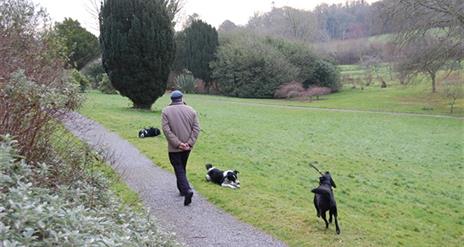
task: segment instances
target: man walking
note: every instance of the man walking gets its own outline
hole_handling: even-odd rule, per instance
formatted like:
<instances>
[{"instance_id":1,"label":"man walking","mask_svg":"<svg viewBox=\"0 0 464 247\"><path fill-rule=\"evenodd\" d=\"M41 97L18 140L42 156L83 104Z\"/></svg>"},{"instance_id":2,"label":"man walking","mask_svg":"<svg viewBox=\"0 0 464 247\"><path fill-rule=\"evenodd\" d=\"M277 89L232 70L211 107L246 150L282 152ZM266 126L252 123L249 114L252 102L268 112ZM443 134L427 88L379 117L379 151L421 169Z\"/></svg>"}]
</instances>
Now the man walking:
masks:
<instances>
[{"instance_id":1,"label":"man walking","mask_svg":"<svg viewBox=\"0 0 464 247\"><path fill-rule=\"evenodd\" d=\"M190 152L194 145L200 132L200 128L197 113L192 107L186 105L183 101L183 95L180 91L176 90L171 93L171 104L164 108L162 112L162 128L168 142L169 159L174 169L177 181L177 187L181 196L184 196L184 205L186 206L191 203L193 192L189 184L186 174L186 168L187 162Z\"/></svg>"}]
</instances>

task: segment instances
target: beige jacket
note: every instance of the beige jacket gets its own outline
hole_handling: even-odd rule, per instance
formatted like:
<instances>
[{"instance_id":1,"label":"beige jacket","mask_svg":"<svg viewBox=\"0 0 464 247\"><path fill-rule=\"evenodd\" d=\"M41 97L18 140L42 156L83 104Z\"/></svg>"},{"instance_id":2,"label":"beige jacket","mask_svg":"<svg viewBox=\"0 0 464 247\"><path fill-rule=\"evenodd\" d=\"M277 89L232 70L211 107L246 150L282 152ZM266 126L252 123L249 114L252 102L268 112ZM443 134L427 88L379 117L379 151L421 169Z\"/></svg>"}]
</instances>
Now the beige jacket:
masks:
<instances>
[{"instance_id":1,"label":"beige jacket","mask_svg":"<svg viewBox=\"0 0 464 247\"><path fill-rule=\"evenodd\" d=\"M178 148L181 143L188 143L192 147L193 147L199 135L200 127L198 117L196 111L191 107L186 105L182 102L174 102L162 110L162 128L165 136L168 142L168 152L181 152L182 150Z\"/></svg>"}]
</instances>

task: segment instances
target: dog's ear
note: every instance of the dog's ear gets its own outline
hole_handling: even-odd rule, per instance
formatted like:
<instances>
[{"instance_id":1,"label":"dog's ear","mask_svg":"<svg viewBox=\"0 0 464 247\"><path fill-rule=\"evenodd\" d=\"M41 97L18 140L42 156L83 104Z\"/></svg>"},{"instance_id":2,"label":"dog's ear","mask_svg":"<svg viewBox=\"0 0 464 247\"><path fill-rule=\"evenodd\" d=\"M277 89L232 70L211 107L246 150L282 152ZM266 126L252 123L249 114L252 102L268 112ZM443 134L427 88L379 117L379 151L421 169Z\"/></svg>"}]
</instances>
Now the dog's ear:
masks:
<instances>
[{"instance_id":1,"label":"dog's ear","mask_svg":"<svg viewBox=\"0 0 464 247\"><path fill-rule=\"evenodd\" d=\"M239 172L238 170L234 170L233 172L236 176Z\"/></svg>"},{"instance_id":2,"label":"dog's ear","mask_svg":"<svg viewBox=\"0 0 464 247\"><path fill-rule=\"evenodd\" d=\"M208 170L213 167L212 164L209 163L205 165L206 169Z\"/></svg>"},{"instance_id":3,"label":"dog's ear","mask_svg":"<svg viewBox=\"0 0 464 247\"><path fill-rule=\"evenodd\" d=\"M332 186L332 187L336 188L336 185L333 179L330 177L330 182Z\"/></svg>"},{"instance_id":4,"label":"dog's ear","mask_svg":"<svg viewBox=\"0 0 464 247\"><path fill-rule=\"evenodd\" d=\"M326 171L325 174L330 179L330 183L333 188L336 188L336 185L334 181L331 176L330 172L328 171Z\"/></svg>"}]
</instances>

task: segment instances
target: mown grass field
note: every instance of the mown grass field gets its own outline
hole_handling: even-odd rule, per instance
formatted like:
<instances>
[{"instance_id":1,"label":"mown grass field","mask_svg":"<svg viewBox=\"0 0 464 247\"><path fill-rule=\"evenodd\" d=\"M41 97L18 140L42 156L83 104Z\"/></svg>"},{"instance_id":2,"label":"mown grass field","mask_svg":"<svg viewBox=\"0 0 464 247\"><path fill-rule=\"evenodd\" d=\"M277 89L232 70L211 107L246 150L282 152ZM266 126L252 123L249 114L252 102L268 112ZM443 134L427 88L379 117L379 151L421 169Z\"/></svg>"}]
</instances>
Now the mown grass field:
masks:
<instances>
[{"instance_id":1,"label":"mown grass field","mask_svg":"<svg viewBox=\"0 0 464 247\"><path fill-rule=\"evenodd\" d=\"M199 112L202 130L199 140L190 158L188 168L189 178L196 190L218 206L242 220L254 225L293 246L439 246L457 246L464 241L464 199L463 195L464 163L464 123L462 119L456 119L363 112L340 112L308 107L348 108L361 102L365 105L355 109L371 110L421 112L422 103L415 103L405 108L395 104L402 89L397 89L380 100L381 104L377 107L378 97L374 88L371 93L345 91L329 96L324 100L312 103L277 100L248 100L213 96L187 95L185 100ZM134 110L128 100L118 95L108 95L92 92L87 95L88 99L81 113L101 123L133 144L156 163L168 170L172 170L168 160L165 136L138 140L137 133L140 128L147 126L160 127L160 111L169 101L167 96L159 99L150 111ZM317 186L318 174L307 165L311 161L319 161L321 170L330 170L338 187L335 192L339 209L339 220L342 232L338 237L332 227L326 231L322 220L316 218L310 190ZM232 168L240 170L241 190L224 189L204 181L205 170L204 165L208 161L222 168ZM433 114L446 114L447 110L434 107ZM287 107L294 105L305 107Z\"/></svg>"}]
</instances>

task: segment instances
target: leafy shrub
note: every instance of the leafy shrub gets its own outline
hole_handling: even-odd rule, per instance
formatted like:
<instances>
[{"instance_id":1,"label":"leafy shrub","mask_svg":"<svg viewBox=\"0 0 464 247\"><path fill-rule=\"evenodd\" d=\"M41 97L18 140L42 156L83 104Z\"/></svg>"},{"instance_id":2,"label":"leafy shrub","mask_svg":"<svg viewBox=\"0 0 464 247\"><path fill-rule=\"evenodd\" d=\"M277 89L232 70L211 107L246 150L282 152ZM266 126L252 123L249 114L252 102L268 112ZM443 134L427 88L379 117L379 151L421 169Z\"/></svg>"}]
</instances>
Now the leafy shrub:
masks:
<instances>
[{"instance_id":1,"label":"leafy shrub","mask_svg":"<svg viewBox=\"0 0 464 247\"><path fill-rule=\"evenodd\" d=\"M322 60L317 60L314 66L313 79L305 81L305 89L311 86L326 87L330 88L333 91L337 91L341 88L342 84L340 83L339 74L336 67L332 64L326 61Z\"/></svg>"},{"instance_id":2,"label":"leafy shrub","mask_svg":"<svg viewBox=\"0 0 464 247\"><path fill-rule=\"evenodd\" d=\"M270 98L274 96L275 90L282 84L293 80L298 74L299 70L286 59L275 49L261 40L247 35L239 36L238 35L229 39L223 41L217 52L217 60L211 63L213 71L213 79L216 80L220 91L226 96L245 97Z\"/></svg>"},{"instance_id":3,"label":"leafy shrub","mask_svg":"<svg viewBox=\"0 0 464 247\"><path fill-rule=\"evenodd\" d=\"M333 91L337 91L340 87L339 76L335 66L327 61L321 59L312 53L309 48L301 44L293 43L288 41L269 38L260 38L248 33L245 35L239 32L226 35L221 41L217 56L217 61L210 64L213 69L213 78L216 80L220 90L224 94L229 96L248 97L257 97L259 98L276 96L285 98L289 96L285 93L275 91L281 85L292 81L303 82L306 89L311 86L329 87Z\"/></svg>"},{"instance_id":4,"label":"leafy shrub","mask_svg":"<svg viewBox=\"0 0 464 247\"><path fill-rule=\"evenodd\" d=\"M0 135L8 133L16 137L20 145L20 153L32 162L40 161L45 156L49 155L49 138L55 127L50 122L60 117L67 111L76 109L80 104L80 98L76 87L63 78L64 72L64 64L62 53L62 45L59 39L54 38L50 33L48 18L46 12L29 0L2 1L0 5L0 48Z\"/></svg>"},{"instance_id":5,"label":"leafy shrub","mask_svg":"<svg viewBox=\"0 0 464 247\"><path fill-rule=\"evenodd\" d=\"M49 123L60 118L66 111L77 109L81 102L81 97L79 96L77 86L70 84L65 81L55 81L46 85L38 83L34 81L28 80L23 70L19 70L11 76L9 81L0 90L0 118L4 120L0 127L0 134L10 134L16 137L20 145L21 154L25 156L31 161L38 161L43 160L45 156L49 155L49 139L55 128L55 126Z\"/></svg>"},{"instance_id":6,"label":"leafy shrub","mask_svg":"<svg viewBox=\"0 0 464 247\"><path fill-rule=\"evenodd\" d=\"M90 81L93 89L98 89L99 85L99 84L102 80L104 74L106 74L106 73L101 62L101 59L96 59L85 66L81 71Z\"/></svg>"},{"instance_id":7,"label":"leafy shrub","mask_svg":"<svg viewBox=\"0 0 464 247\"><path fill-rule=\"evenodd\" d=\"M297 77L293 79L300 82L309 81L313 80L313 75L315 68L314 66L316 61L321 59L312 53L312 52L307 46L297 43L290 42L285 40L266 38L266 43L270 45L279 51L288 61L299 69Z\"/></svg>"},{"instance_id":8,"label":"leafy shrub","mask_svg":"<svg viewBox=\"0 0 464 247\"><path fill-rule=\"evenodd\" d=\"M80 89L81 92L85 92L86 88L89 86L90 82L86 77L86 76L75 69L72 69L70 73L70 82L75 84L79 85Z\"/></svg>"},{"instance_id":9,"label":"leafy shrub","mask_svg":"<svg viewBox=\"0 0 464 247\"><path fill-rule=\"evenodd\" d=\"M319 96L326 95L330 94L332 92L331 88L325 87L319 87L315 86L317 87L312 87L307 89L304 94L305 97L309 97L311 101L312 99L313 101L313 97L316 97L316 100L319 100Z\"/></svg>"},{"instance_id":10,"label":"leafy shrub","mask_svg":"<svg viewBox=\"0 0 464 247\"><path fill-rule=\"evenodd\" d=\"M185 72L177 76L176 79L178 87L184 92L187 93L193 93L195 90L195 84L196 80L192 74L193 73Z\"/></svg>"},{"instance_id":11,"label":"leafy shrub","mask_svg":"<svg viewBox=\"0 0 464 247\"><path fill-rule=\"evenodd\" d=\"M54 190L36 185L34 181L37 176L53 179L46 164L42 164L34 169L23 160L19 160L20 156L16 152L15 148L16 142L11 140L8 136L2 136L0 142L0 216L0 246L61 246L65 244L71 246L173 246L177 245L167 235L158 230L153 221L146 214L134 213L130 209L124 208L114 196L104 191L105 181L98 176L99 180L95 180L99 187L82 181L75 183L71 186L59 186ZM87 195L95 195L99 198L92 198ZM93 206L89 208L90 201Z\"/></svg>"},{"instance_id":12,"label":"leafy shrub","mask_svg":"<svg viewBox=\"0 0 464 247\"><path fill-rule=\"evenodd\" d=\"M101 79L100 84L99 82L99 87L98 89L102 92L106 94L115 94L119 93L117 91L112 85L107 74L104 74Z\"/></svg>"},{"instance_id":13,"label":"leafy shrub","mask_svg":"<svg viewBox=\"0 0 464 247\"><path fill-rule=\"evenodd\" d=\"M276 91L274 95L275 98L293 98L302 96L304 94L305 90L301 83L294 81L292 81L292 82L281 85Z\"/></svg>"},{"instance_id":14,"label":"leafy shrub","mask_svg":"<svg viewBox=\"0 0 464 247\"><path fill-rule=\"evenodd\" d=\"M315 86L305 89L302 84L302 83L294 81L293 82L287 83L282 85L277 89L275 94L275 98L288 98L286 99L293 98L308 99L308 97L312 101L314 96L316 100L319 100L319 96L330 94L332 91L330 88L326 87L319 87Z\"/></svg>"},{"instance_id":15,"label":"leafy shrub","mask_svg":"<svg viewBox=\"0 0 464 247\"><path fill-rule=\"evenodd\" d=\"M302 44L294 43L282 40L278 40L267 38L266 42L270 44L281 52L288 61L299 69L298 76L294 79L303 83L304 88L312 86L328 87L335 91L336 91L341 87L341 83L339 81L339 75L337 69L333 64L314 55L310 49Z\"/></svg>"},{"instance_id":16,"label":"leafy shrub","mask_svg":"<svg viewBox=\"0 0 464 247\"><path fill-rule=\"evenodd\" d=\"M208 93L213 94L218 94L217 86L214 82L210 82L209 85L209 87L207 87L206 83L202 80L201 79L197 79L196 81L195 79L194 92L197 93L204 94Z\"/></svg>"}]
</instances>

